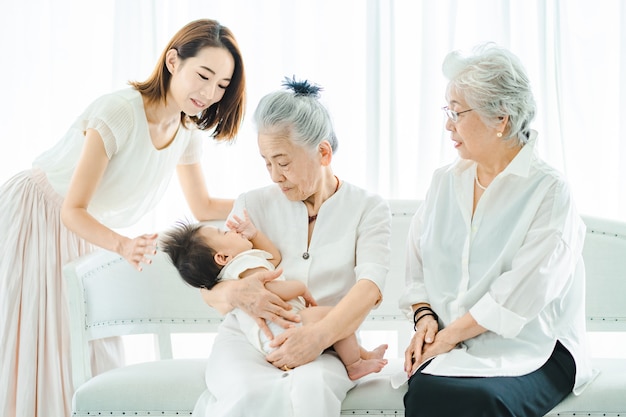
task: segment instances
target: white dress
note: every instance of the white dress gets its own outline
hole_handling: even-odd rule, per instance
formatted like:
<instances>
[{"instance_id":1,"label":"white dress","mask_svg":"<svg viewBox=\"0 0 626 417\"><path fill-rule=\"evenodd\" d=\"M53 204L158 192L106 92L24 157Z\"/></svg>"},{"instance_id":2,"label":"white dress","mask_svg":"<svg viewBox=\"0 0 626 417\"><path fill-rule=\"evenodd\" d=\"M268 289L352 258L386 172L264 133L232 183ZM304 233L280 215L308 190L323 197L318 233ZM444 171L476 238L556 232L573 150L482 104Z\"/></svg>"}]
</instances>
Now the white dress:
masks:
<instances>
[{"instance_id":1,"label":"white dress","mask_svg":"<svg viewBox=\"0 0 626 417\"><path fill-rule=\"evenodd\" d=\"M380 197L344 182L337 192L321 206L309 246L308 241L308 215L304 203L289 201L276 185L245 193L236 200L233 213L240 215L246 207L252 221L278 248L282 256L281 266L287 279L298 279L306 284L319 305L334 306L359 279L368 279L375 283L382 291L390 263L390 237L391 217L387 202ZM197 417L241 417L253 415L257 417L331 417L340 415L341 403L355 383L348 378L345 367L336 355L326 352L313 361L288 372L281 371L266 361L264 356L247 341L234 316L226 316L211 351L205 376L207 388L197 403L193 415Z\"/></svg>"},{"instance_id":2,"label":"white dress","mask_svg":"<svg viewBox=\"0 0 626 417\"><path fill-rule=\"evenodd\" d=\"M81 151L85 129L94 128L101 135L110 162L88 208L90 214L109 227L125 227L133 224L159 201L178 163L197 163L202 153L201 134L196 130L180 129L171 146L159 151L152 146L141 96L136 90L129 88L102 97L93 102L75 122L61 141L34 161L32 169L17 174L0 188L0 306L0 415L4 417L68 417L73 389L71 378L67 302L62 270L64 264L92 250L92 246L64 227L60 219L60 209ZM93 372L98 373L119 363L119 343L93 344Z\"/></svg>"},{"instance_id":3,"label":"white dress","mask_svg":"<svg viewBox=\"0 0 626 417\"><path fill-rule=\"evenodd\" d=\"M261 267L273 271L276 267L267 259L271 259L271 254L265 251L256 249L252 249L243 252L237 255L223 267L217 279L226 280L237 280L244 271ZM254 319L242 310L238 309L234 309L229 314L235 315L240 327L252 345L256 347L261 353L267 354L276 349L269 346L271 341L260 328ZM304 302L298 297L291 300L286 301L293 306L292 313L297 313L305 308ZM270 321L266 323L274 336L283 332L284 328ZM285 280L283 273L282 275L274 280Z\"/></svg>"}]
</instances>

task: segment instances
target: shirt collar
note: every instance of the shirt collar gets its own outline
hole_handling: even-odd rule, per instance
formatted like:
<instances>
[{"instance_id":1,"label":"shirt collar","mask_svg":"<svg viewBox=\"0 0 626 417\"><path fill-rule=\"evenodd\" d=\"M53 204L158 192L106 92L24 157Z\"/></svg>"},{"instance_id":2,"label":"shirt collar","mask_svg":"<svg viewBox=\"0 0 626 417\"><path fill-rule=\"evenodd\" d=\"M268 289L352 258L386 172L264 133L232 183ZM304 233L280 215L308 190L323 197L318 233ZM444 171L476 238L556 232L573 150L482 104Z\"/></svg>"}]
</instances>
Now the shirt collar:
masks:
<instances>
[{"instance_id":1,"label":"shirt collar","mask_svg":"<svg viewBox=\"0 0 626 417\"><path fill-rule=\"evenodd\" d=\"M531 163L535 157L536 151L536 139L538 134L535 130L531 130L529 139L519 152L503 171L500 175L516 175L522 177L526 177L529 175ZM476 166L475 162L470 160L458 159L457 162L452 165L451 168L456 175L460 175L464 171L471 167Z\"/></svg>"},{"instance_id":2,"label":"shirt collar","mask_svg":"<svg viewBox=\"0 0 626 417\"><path fill-rule=\"evenodd\" d=\"M503 175L516 175L522 177L527 177L529 174L531 163L536 155L536 144L537 132L533 130L530 131L530 136L527 142L515 157L503 171Z\"/></svg>"}]
</instances>

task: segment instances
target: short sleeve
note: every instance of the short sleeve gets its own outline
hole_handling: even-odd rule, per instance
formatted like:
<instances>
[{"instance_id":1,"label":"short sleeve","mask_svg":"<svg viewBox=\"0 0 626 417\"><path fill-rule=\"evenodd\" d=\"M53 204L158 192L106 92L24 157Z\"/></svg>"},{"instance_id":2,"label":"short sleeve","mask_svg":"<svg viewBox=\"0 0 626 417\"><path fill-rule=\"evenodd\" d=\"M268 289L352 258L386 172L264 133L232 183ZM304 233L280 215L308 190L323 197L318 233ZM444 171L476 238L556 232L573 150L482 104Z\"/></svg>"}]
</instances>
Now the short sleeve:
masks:
<instances>
[{"instance_id":1,"label":"short sleeve","mask_svg":"<svg viewBox=\"0 0 626 417\"><path fill-rule=\"evenodd\" d=\"M247 270L262 267L269 270L274 270L273 265L268 260L272 258L271 254L265 251L256 249L251 249L235 256L232 260L223 267L218 276L218 279L229 280L237 280L241 274Z\"/></svg>"},{"instance_id":2,"label":"short sleeve","mask_svg":"<svg viewBox=\"0 0 626 417\"><path fill-rule=\"evenodd\" d=\"M107 157L110 159L128 140L134 124L134 119L132 105L124 98L113 94L109 94L101 97L92 103L85 111L80 121L83 132L89 129L94 129L99 133L103 141Z\"/></svg>"},{"instance_id":3,"label":"short sleeve","mask_svg":"<svg viewBox=\"0 0 626 417\"><path fill-rule=\"evenodd\" d=\"M385 283L389 268L391 253L390 243L391 229L391 214L387 201L377 196L368 203L368 208L363 215L363 221L359 224L357 234L357 245L355 273L357 280L367 279L375 283L383 295Z\"/></svg>"},{"instance_id":4,"label":"short sleeve","mask_svg":"<svg viewBox=\"0 0 626 417\"><path fill-rule=\"evenodd\" d=\"M187 165L194 164L200 162L203 152L203 144L206 139L202 132L194 128L191 132L189 142L186 148L179 159L178 164L183 165Z\"/></svg>"}]
</instances>

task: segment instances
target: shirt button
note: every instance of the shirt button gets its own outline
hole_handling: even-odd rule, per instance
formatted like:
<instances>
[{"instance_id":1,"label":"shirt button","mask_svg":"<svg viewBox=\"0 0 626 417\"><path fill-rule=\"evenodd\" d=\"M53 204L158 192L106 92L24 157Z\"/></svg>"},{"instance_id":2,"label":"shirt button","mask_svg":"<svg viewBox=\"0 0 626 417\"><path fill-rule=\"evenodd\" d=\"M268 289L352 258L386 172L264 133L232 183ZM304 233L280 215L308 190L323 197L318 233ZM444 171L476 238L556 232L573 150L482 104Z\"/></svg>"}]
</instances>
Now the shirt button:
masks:
<instances>
[{"instance_id":1,"label":"shirt button","mask_svg":"<svg viewBox=\"0 0 626 417\"><path fill-rule=\"evenodd\" d=\"M309 258L309 254L308 252L304 252L302 256L303 258L303 259L307 260Z\"/></svg>"}]
</instances>

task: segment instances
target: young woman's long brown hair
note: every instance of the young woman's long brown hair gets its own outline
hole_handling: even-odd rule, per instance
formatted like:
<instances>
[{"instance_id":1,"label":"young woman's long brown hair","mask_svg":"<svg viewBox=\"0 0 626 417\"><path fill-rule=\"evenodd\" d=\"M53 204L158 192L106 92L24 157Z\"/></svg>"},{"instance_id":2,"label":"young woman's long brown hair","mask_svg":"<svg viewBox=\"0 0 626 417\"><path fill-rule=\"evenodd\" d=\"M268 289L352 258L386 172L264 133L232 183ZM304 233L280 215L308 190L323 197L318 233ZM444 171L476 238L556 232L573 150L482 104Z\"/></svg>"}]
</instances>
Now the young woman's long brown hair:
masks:
<instances>
[{"instance_id":1,"label":"young woman's long brown hair","mask_svg":"<svg viewBox=\"0 0 626 417\"><path fill-rule=\"evenodd\" d=\"M232 77L222 99L205 110L198 116L188 116L181 112L181 120L184 126L190 121L196 124L199 129L206 130L214 128L212 135L217 140L232 140L236 135L243 119L245 107L245 76L242 56L233 33L226 27L211 19L201 19L189 23L177 32L163 51L151 76L144 82L130 82L130 84L152 103L165 101L170 87L171 74L166 67L166 53L171 49L175 49L182 60L196 56L201 49L207 47L216 47L228 50L234 59L235 65Z\"/></svg>"}]
</instances>

